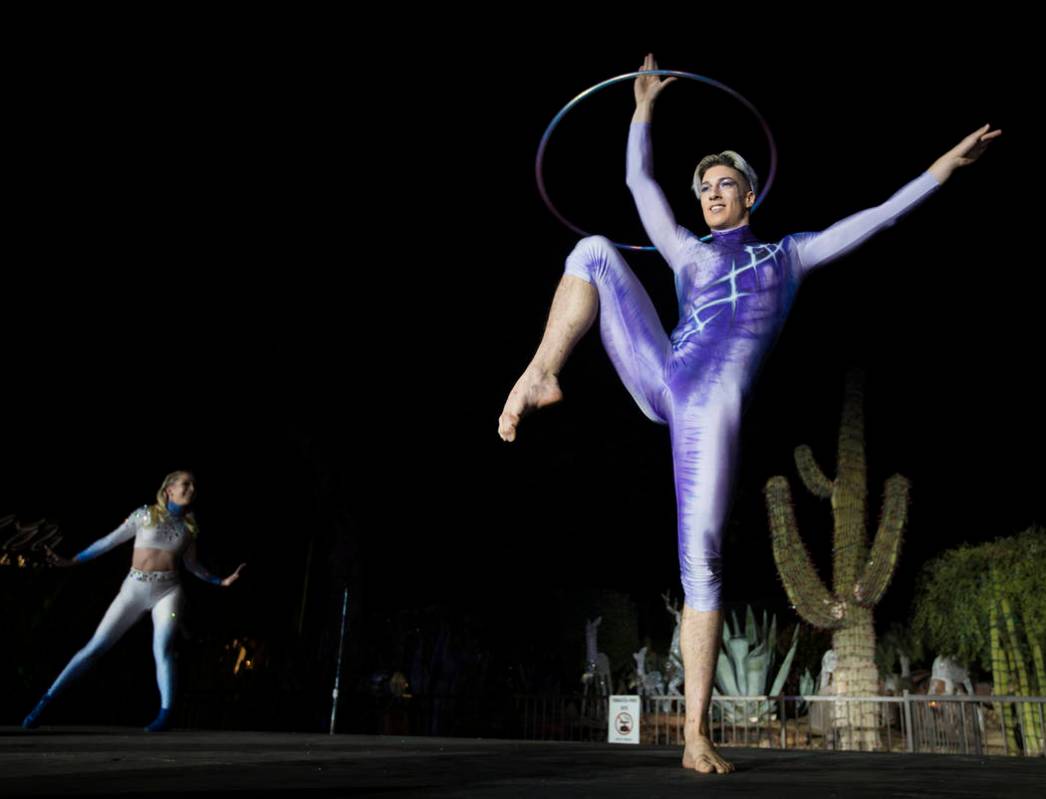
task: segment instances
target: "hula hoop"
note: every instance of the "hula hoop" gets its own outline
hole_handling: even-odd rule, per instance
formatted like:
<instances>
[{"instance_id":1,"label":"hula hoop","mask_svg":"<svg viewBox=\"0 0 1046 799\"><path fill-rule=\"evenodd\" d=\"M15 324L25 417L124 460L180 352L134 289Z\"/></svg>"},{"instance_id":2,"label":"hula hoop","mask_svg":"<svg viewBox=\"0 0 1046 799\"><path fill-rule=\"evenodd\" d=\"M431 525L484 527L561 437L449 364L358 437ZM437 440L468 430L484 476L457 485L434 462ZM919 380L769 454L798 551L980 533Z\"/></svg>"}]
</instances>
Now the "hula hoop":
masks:
<instances>
[{"instance_id":1,"label":"hula hoop","mask_svg":"<svg viewBox=\"0 0 1046 799\"><path fill-rule=\"evenodd\" d=\"M751 214L757 209L770 190L776 174L778 156L776 145L769 127L754 105L733 89L713 79L692 73L660 69L656 70L645 70L623 74L606 80L580 93L563 107L556 115L547 128L540 142L535 163L535 172L539 193L551 212L567 227L584 236L592 235L570 222L558 210L549 197L545 187L543 175L543 161L545 149L552 132L566 114L582 100L613 84L634 78L640 75L668 75L686 78L709 84L723 90L738 100L754 114L763 130L770 150L770 167L768 177L762 191L750 210ZM633 245L610 241L617 248L638 251L657 251L655 246ZM712 234L701 237L702 241L711 240Z\"/></svg>"}]
</instances>

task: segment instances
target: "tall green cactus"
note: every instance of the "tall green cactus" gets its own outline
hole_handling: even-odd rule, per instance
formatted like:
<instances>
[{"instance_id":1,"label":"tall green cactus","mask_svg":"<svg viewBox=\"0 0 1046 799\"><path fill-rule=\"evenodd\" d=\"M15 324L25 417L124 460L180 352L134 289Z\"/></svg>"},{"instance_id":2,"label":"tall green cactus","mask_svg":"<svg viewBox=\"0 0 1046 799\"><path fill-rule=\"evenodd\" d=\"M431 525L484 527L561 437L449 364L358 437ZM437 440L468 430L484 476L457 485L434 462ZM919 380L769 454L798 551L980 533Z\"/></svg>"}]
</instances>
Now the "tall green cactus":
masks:
<instances>
[{"instance_id":1,"label":"tall green cactus","mask_svg":"<svg viewBox=\"0 0 1046 799\"><path fill-rule=\"evenodd\" d=\"M866 534L867 480L864 447L863 372L848 371L839 437L837 476L830 480L816 463L810 447L803 445L795 449L795 462L802 481L815 496L830 500L834 518L832 591L821 581L798 531L789 484L785 476L770 477L764 489L775 560L787 594L798 614L813 626L833 630L833 648L838 658L833 683L837 695L879 695L879 682L876 664L873 608L885 592L897 565L909 500L909 481L897 473L886 480L879 527L869 553ZM835 703L832 722L843 748L879 749L877 708L869 703Z\"/></svg>"}]
</instances>

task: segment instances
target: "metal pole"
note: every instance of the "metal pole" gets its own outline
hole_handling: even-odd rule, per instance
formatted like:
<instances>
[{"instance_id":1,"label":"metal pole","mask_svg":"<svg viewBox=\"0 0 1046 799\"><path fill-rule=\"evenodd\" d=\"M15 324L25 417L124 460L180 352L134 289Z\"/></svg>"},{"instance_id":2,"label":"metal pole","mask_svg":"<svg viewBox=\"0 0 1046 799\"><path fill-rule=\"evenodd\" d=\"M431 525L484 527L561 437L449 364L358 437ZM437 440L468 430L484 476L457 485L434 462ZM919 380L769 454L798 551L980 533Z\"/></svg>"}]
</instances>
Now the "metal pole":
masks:
<instances>
[{"instance_id":1,"label":"metal pole","mask_svg":"<svg viewBox=\"0 0 1046 799\"><path fill-rule=\"evenodd\" d=\"M959 703L960 717L960 726L963 745L963 754L969 754L969 744L966 720L965 715L965 708L967 703Z\"/></svg>"},{"instance_id":2,"label":"metal pole","mask_svg":"<svg viewBox=\"0 0 1046 799\"><path fill-rule=\"evenodd\" d=\"M346 585L343 595L343 604L337 661L332 698L332 704L329 734L333 735L335 731L336 715L337 711L342 657L347 615L348 589Z\"/></svg>"},{"instance_id":3,"label":"metal pole","mask_svg":"<svg viewBox=\"0 0 1046 799\"><path fill-rule=\"evenodd\" d=\"M1039 726L1040 730L1046 729L1046 725L1044 725L1043 710L1043 702L1038 702L1039 718ZM1039 754L1046 757L1046 747L1040 739L1040 749Z\"/></svg>"},{"instance_id":4,"label":"metal pole","mask_svg":"<svg viewBox=\"0 0 1046 799\"><path fill-rule=\"evenodd\" d=\"M1007 705L1003 704L1000 704L1001 710L999 717L1001 726L1002 738L1004 745L1004 755L1009 756L1008 746L1007 731L1006 725L1007 721L1006 717L1007 713Z\"/></svg>"},{"instance_id":5,"label":"metal pole","mask_svg":"<svg viewBox=\"0 0 1046 799\"><path fill-rule=\"evenodd\" d=\"M903 714L906 731L907 745L908 752L915 752L912 724L912 719L911 708L908 689L903 689Z\"/></svg>"},{"instance_id":6,"label":"metal pole","mask_svg":"<svg viewBox=\"0 0 1046 799\"><path fill-rule=\"evenodd\" d=\"M780 698L780 705L781 731L781 749L787 749L787 739L786 735L787 725L787 706L785 698Z\"/></svg>"}]
</instances>

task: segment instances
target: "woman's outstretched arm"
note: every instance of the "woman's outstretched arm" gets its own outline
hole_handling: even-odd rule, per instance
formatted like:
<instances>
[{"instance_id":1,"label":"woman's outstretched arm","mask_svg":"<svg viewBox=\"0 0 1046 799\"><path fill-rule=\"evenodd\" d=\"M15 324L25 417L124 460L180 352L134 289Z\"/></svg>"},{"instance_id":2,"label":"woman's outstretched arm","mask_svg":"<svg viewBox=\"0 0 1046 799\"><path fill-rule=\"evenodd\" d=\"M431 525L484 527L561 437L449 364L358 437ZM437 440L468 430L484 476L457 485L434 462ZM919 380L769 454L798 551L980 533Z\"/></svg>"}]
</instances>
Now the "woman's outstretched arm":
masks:
<instances>
[{"instance_id":1,"label":"woman's outstretched arm","mask_svg":"<svg viewBox=\"0 0 1046 799\"><path fill-rule=\"evenodd\" d=\"M212 574L203 567L199 562L197 558L196 547L196 541L192 540L183 555L183 561L186 567L189 571L200 579L211 584L227 587L237 580L240 572L246 564L240 564L232 575L223 579Z\"/></svg>"},{"instance_id":2,"label":"woman's outstretched arm","mask_svg":"<svg viewBox=\"0 0 1046 799\"><path fill-rule=\"evenodd\" d=\"M87 561L93 559L119 545L134 538L148 509L144 506L131 513L123 523L111 533L98 540L67 561L63 559L53 562L57 565L70 565Z\"/></svg>"}]
</instances>

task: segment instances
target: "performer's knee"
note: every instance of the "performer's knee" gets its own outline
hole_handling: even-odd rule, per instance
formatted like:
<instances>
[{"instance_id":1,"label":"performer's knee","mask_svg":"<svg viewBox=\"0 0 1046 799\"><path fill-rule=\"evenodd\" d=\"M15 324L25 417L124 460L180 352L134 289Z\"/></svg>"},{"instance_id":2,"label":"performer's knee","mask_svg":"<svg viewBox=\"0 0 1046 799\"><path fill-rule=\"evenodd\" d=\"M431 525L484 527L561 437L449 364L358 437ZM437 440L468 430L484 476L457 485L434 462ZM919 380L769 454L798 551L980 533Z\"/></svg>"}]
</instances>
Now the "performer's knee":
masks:
<instances>
[{"instance_id":1,"label":"performer's knee","mask_svg":"<svg viewBox=\"0 0 1046 799\"><path fill-rule=\"evenodd\" d=\"M594 283L605 275L612 262L608 256L615 251L613 244L605 236L593 235L580 239L566 260L565 269L565 274L573 275L590 283Z\"/></svg>"},{"instance_id":2,"label":"performer's knee","mask_svg":"<svg viewBox=\"0 0 1046 799\"><path fill-rule=\"evenodd\" d=\"M52 688L52 692L55 692L69 682L87 671L92 669L107 647L95 645L93 639L74 655L70 660L65 670Z\"/></svg>"},{"instance_id":3,"label":"performer's knee","mask_svg":"<svg viewBox=\"0 0 1046 799\"><path fill-rule=\"evenodd\" d=\"M153 653L156 660L170 659L174 649L174 636L169 634L162 634L160 635L154 635L153 646Z\"/></svg>"},{"instance_id":4,"label":"performer's knee","mask_svg":"<svg viewBox=\"0 0 1046 799\"><path fill-rule=\"evenodd\" d=\"M176 627L177 603L174 598L166 598L154 608L154 623L153 650L155 658L159 660L171 657L174 648Z\"/></svg>"},{"instance_id":5,"label":"performer's knee","mask_svg":"<svg viewBox=\"0 0 1046 799\"><path fill-rule=\"evenodd\" d=\"M683 564L681 571L681 579L684 591L684 603L699 612L721 610L722 569L720 558L692 558Z\"/></svg>"},{"instance_id":6,"label":"performer's knee","mask_svg":"<svg viewBox=\"0 0 1046 799\"><path fill-rule=\"evenodd\" d=\"M102 655L116 642L107 636L95 634L75 656L85 661L93 661L98 659Z\"/></svg>"}]
</instances>

